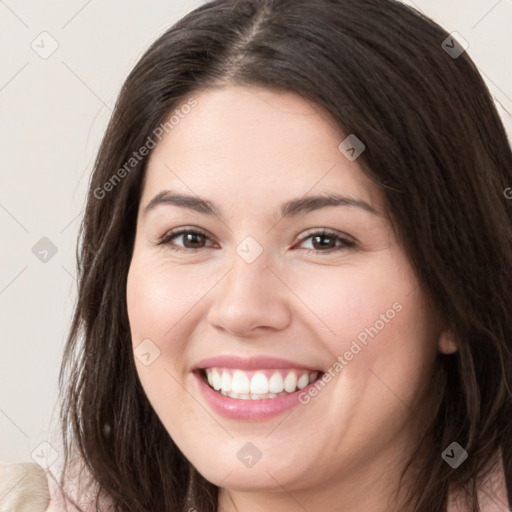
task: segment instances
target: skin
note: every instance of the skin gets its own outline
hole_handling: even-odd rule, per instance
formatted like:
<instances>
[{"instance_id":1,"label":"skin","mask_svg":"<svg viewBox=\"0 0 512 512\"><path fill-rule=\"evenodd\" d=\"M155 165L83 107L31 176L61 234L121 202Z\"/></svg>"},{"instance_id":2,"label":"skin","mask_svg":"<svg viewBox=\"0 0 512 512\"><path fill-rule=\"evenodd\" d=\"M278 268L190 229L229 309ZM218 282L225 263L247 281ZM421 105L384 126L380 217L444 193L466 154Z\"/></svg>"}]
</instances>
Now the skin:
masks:
<instances>
[{"instance_id":1,"label":"skin","mask_svg":"<svg viewBox=\"0 0 512 512\"><path fill-rule=\"evenodd\" d=\"M127 282L128 313L134 349L148 337L161 353L148 367L135 358L138 374L152 406L178 447L206 479L220 487L219 512L331 510L358 512L401 510L393 494L403 465L429 417L437 351L452 352L457 348L436 318L390 225L381 192L362 172L357 160L349 161L337 147L345 137L325 113L296 94L259 88L229 86L194 94L199 105L160 141L151 155L139 207L135 245ZM374 325L395 302L403 307L309 403L265 421L230 420L214 413L200 393L190 369L202 359L220 354L280 357L328 371L362 330ZM280 203L303 196L334 193L367 202L377 213L354 206L331 206L288 218L280 218ZM221 219L167 203L143 213L150 200L164 189L207 199L221 211ZM198 229L208 235L189 242L181 235L164 245L158 245L159 238L179 227ZM264 251L249 264L235 250L248 235L254 238ZM263 454L261 460L249 469L235 455L249 441ZM357 243L354 248L328 237L322 245L307 237L325 227Z\"/></svg>"}]
</instances>

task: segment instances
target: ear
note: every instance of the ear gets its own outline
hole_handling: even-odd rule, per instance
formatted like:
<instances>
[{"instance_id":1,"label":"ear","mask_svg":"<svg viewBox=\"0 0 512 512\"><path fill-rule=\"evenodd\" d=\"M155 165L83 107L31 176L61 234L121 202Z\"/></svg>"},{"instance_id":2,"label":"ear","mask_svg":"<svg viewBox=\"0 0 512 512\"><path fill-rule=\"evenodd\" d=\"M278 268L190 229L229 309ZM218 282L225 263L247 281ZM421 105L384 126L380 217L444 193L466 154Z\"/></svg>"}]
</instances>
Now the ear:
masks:
<instances>
[{"instance_id":1,"label":"ear","mask_svg":"<svg viewBox=\"0 0 512 512\"><path fill-rule=\"evenodd\" d=\"M452 331L448 330L444 330L440 335L438 343L438 349L441 353L446 354L452 354L458 351L459 347L454 335Z\"/></svg>"}]
</instances>

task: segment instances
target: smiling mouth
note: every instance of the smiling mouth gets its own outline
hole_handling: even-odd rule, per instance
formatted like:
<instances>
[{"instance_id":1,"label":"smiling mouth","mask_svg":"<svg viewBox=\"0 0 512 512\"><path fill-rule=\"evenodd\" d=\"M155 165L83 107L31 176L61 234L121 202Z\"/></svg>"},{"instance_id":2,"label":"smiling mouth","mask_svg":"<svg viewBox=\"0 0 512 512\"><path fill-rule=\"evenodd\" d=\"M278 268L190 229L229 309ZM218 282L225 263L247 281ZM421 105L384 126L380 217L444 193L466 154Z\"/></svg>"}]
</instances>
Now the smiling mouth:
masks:
<instances>
[{"instance_id":1,"label":"smiling mouth","mask_svg":"<svg viewBox=\"0 0 512 512\"><path fill-rule=\"evenodd\" d=\"M266 369L246 371L238 369L213 367L197 370L202 379L211 389L220 394L234 399L251 400L271 399L281 396L291 395L320 379L324 373L320 370L315 371L291 369L287 370L279 369Z\"/></svg>"}]
</instances>

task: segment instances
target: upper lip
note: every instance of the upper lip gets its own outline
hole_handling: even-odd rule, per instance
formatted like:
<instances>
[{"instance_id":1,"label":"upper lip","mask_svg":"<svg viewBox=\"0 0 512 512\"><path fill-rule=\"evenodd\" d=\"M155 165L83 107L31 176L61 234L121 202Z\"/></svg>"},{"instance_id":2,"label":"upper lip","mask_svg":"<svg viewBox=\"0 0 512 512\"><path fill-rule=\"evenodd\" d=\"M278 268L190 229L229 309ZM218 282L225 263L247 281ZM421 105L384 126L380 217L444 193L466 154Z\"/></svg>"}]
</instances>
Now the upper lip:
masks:
<instances>
[{"instance_id":1,"label":"upper lip","mask_svg":"<svg viewBox=\"0 0 512 512\"><path fill-rule=\"evenodd\" d=\"M193 368L195 370L209 368L228 368L246 370L269 369L292 369L307 370L312 372L321 370L309 366L283 359L267 356L254 356L247 358L237 356L225 355L219 355L199 361Z\"/></svg>"}]
</instances>

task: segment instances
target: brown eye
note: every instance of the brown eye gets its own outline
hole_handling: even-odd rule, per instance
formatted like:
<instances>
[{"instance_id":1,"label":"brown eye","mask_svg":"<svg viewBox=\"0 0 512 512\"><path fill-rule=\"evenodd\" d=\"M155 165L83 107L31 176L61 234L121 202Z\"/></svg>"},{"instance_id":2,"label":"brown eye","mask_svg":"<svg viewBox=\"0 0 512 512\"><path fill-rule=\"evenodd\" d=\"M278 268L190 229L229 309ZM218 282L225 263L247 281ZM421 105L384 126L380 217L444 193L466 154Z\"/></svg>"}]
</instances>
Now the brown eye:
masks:
<instances>
[{"instance_id":1,"label":"brown eye","mask_svg":"<svg viewBox=\"0 0 512 512\"><path fill-rule=\"evenodd\" d=\"M179 236L183 236L184 246L188 248L197 248L202 247L202 242L204 242L204 237L205 236L200 233L193 232L189 232L181 235Z\"/></svg>"},{"instance_id":2,"label":"brown eye","mask_svg":"<svg viewBox=\"0 0 512 512\"><path fill-rule=\"evenodd\" d=\"M181 229L181 230L168 233L159 241L158 245L168 245L171 249L179 251L184 250L190 250L201 249L205 247L204 242L209 239L208 235L199 231L188 229ZM174 240L181 240L181 244L174 243Z\"/></svg>"},{"instance_id":3,"label":"brown eye","mask_svg":"<svg viewBox=\"0 0 512 512\"><path fill-rule=\"evenodd\" d=\"M325 230L319 230L321 231L314 232L307 236L301 239L301 244L307 240L311 239L311 243L312 249L306 249L307 252L326 253L347 248L355 247L356 243L352 240L345 238L334 232Z\"/></svg>"}]
</instances>

